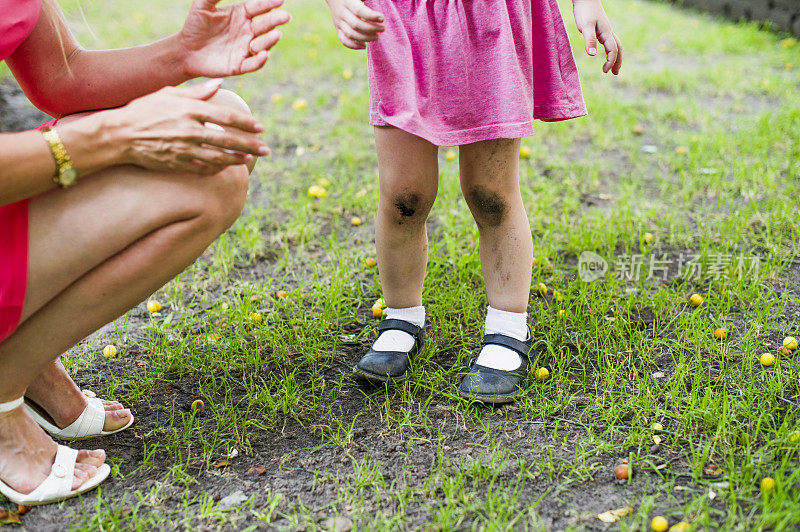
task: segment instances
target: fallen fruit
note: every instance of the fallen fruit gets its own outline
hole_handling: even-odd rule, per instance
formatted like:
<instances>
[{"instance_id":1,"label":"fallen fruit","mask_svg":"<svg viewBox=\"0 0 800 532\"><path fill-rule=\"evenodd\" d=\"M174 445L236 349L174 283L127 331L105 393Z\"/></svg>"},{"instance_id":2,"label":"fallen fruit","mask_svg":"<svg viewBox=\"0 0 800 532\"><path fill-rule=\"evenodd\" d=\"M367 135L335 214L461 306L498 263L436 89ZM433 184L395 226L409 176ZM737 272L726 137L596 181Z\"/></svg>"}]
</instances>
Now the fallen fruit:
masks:
<instances>
[{"instance_id":1,"label":"fallen fruit","mask_svg":"<svg viewBox=\"0 0 800 532\"><path fill-rule=\"evenodd\" d=\"M342 77L347 80L351 79L353 76L353 71L350 69L346 69L342 71Z\"/></svg>"},{"instance_id":2,"label":"fallen fruit","mask_svg":"<svg viewBox=\"0 0 800 532\"><path fill-rule=\"evenodd\" d=\"M643 126L637 124L632 128L632 132L636 135L641 135L644 133L644 129Z\"/></svg>"},{"instance_id":3,"label":"fallen fruit","mask_svg":"<svg viewBox=\"0 0 800 532\"><path fill-rule=\"evenodd\" d=\"M531 152L530 148L526 146L522 146L520 149L519 153L520 157L525 158L529 158L531 154Z\"/></svg>"},{"instance_id":4,"label":"fallen fruit","mask_svg":"<svg viewBox=\"0 0 800 532\"><path fill-rule=\"evenodd\" d=\"M724 340L728 338L728 333L727 329L723 328L718 328L713 333L715 338L720 340Z\"/></svg>"},{"instance_id":5,"label":"fallen fruit","mask_svg":"<svg viewBox=\"0 0 800 532\"><path fill-rule=\"evenodd\" d=\"M359 217L356 216L352 217L350 221L352 226L360 226L362 223L362 219Z\"/></svg>"},{"instance_id":6,"label":"fallen fruit","mask_svg":"<svg viewBox=\"0 0 800 532\"><path fill-rule=\"evenodd\" d=\"M695 293L690 296L689 301L690 305L694 307L699 307L704 301L701 295Z\"/></svg>"},{"instance_id":7,"label":"fallen fruit","mask_svg":"<svg viewBox=\"0 0 800 532\"><path fill-rule=\"evenodd\" d=\"M792 350L782 346L783 347L778 348L778 352L781 354L788 356L792 354Z\"/></svg>"},{"instance_id":8,"label":"fallen fruit","mask_svg":"<svg viewBox=\"0 0 800 532\"><path fill-rule=\"evenodd\" d=\"M261 323L263 319L263 317L260 313L256 312L254 312L250 314L250 318L253 322L257 323Z\"/></svg>"},{"instance_id":9,"label":"fallen fruit","mask_svg":"<svg viewBox=\"0 0 800 532\"><path fill-rule=\"evenodd\" d=\"M307 106L307 101L304 99L296 99L292 104L293 109L296 110L301 110L306 108Z\"/></svg>"},{"instance_id":10,"label":"fallen fruit","mask_svg":"<svg viewBox=\"0 0 800 532\"><path fill-rule=\"evenodd\" d=\"M553 299L558 302L563 302L565 298L564 297L558 290L554 290L553 293Z\"/></svg>"},{"instance_id":11,"label":"fallen fruit","mask_svg":"<svg viewBox=\"0 0 800 532\"><path fill-rule=\"evenodd\" d=\"M259 300L259 296L257 295L253 295L248 299L252 302L257 302Z\"/></svg>"},{"instance_id":12,"label":"fallen fruit","mask_svg":"<svg viewBox=\"0 0 800 532\"><path fill-rule=\"evenodd\" d=\"M652 519L651 524L652 529L656 532L666 532L669 524L666 518L662 516L657 516Z\"/></svg>"},{"instance_id":13,"label":"fallen fruit","mask_svg":"<svg viewBox=\"0 0 800 532\"><path fill-rule=\"evenodd\" d=\"M277 103L281 102L283 100L283 96L279 93L274 93L271 98L272 102Z\"/></svg>"},{"instance_id":14,"label":"fallen fruit","mask_svg":"<svg viewBox=\"0 0 800 532\"><path fill-rule=\"evenodd\" d=\"M663 425L660 423L657 422L652 425L652 430L657 432L663 430Z\"/></svg>"},{"instance_id":15,"label":"fallen fruit","mask_svg":"<svg viewBox=\"0 0 800 532\"><path fill-rule=\"evenodd\" d=\"M617 479L624 480L629 478L630 474L630 467L626 464L620 464L615 469L614 473Z\"/></svg>"},{"instance_id":16,"label":"fallen fruit","mask_svg":"<svg viewBox=\"0 0 800 532\"><path fill-rule=\"evenodd\" d=\"M331 185L331 181L328 179L323 177L317 180L317 184L322 187L327 187Z\"/></svg>"},{"instance_id":17,"label":"fallen fruit","mask_svg":"<svg viewBox=\"0 0 800 532\"><path fill-rule=\"evenodd\" d=\"M327 196L327 192L325 188L321 186L317 185L313 185L309 187L307 194L309 198L317 198L315 199L324 198Z\"/></svg>"},{"instance_id":18,"label":"fallen fruit","mask_svg":"<svg viewBox=\"0 0 800 532\"><path fill-rule=\"evenodd\" d=\"M451 161L455 160L456 156L456 152L453 150L447 150L445 154L445 158L447 161Z\"/></svg>"},{"instance_id":19,"label":"fallen fruit","mask_svg":"<svg viewBox=\"0 0 800 532\"><path fill-rule=\"evenodd\" d=\"M539 282L535 287L540 296L545 297L548 291L547 286L543 283Z\"/></svg>"},{"instance_id":20,"label":"fallen fruit","mask_svg":"<svg viewBox=\"0 0 800 532\"><path fill-rule=\"evenodd\" d=\"M113 345L106 345L102 351L102 352L105 358L109 359L115 357L117 353L117 348Z\"/></svg>"},{"instance_id":21,"label":"fallen fruit","mask_svg":"<svg viewBox=\"0 0 800 532\"><path fill-rule=\"evenodd\" d=\"M654 235L650 232L646 232L643 236L643 240L645 244L650 244L652 243L654 239Z\"/></svg>"},{"instance_id":22,"label":"fallen fruit","mask_svg":"<svg viewBox=\"0 0 800 532\"><path fill-rule=\"evenodd\" d=\"M148 312L153 313L159 312L162 308L162 306L159 301L155 300L150 300L147 304L147 308Z\"/></svg>"},{"instance_id":23,"label":"fallen fruit","mask_svg":"<svg viewBox=\"0 0 800 532\"><path fill-rule=\"evenodd\" d=\"M372 314L374 318L379 319L383 316L384 309L378 306L374 306L373 308L372 306Z\"/></svg>"},{"instance_id":24,"label":"fallen fruit","mask_svg":"<svg viewBox=\"0 0 800 532\"><path fill-rule=\"evenodd\" d=\"M534 373L535 378L539 381L542 382L548 379L550 375L550 374L548 369L544 367L539 367L541 368L536 369Z\"/></svg>"},{"instance_id":25,"label":"fallen fruit","mask_svg":"<svg viewBox=\"0 0 800 532\"><path fill-rule=\"evenodd\" d=\"M206 338L208 341L213 343L218 341L221 339L221 335L220 335L216 333L211 333L206 335Z\"/></svg>"},{"instance_id":26,"label":"fallen fruit","mask_svg":"<svg viewBox=\"0 0 800 532\"><path fill-rule=\"evenodd\" d=\"M204 409L204 402L200 399L193 401L191 404L191 411L194 413L199 413L203 411Z\"/></svg>"},{"instance_id":27,"label":"fallen fruit","mask_svg":"<svg viewBox=\"0 0 800 532\"><path fill-rule=\"evenodd\" d=\"M770 477L764 477L760 483L760 488L763 493L770 493L776 491L776 483L774 479Z\"/></svg>"},{"instance_id":28,"label":"fallen fruit","mask_svg":"<svg viewBox=\"0 0 800 532\"><path fill-rule=\"evenodd\" d=\"M681 521L673 525L669 528L669 532L684 532L690 529L690 525L687 521Z\"/></svg>"},{"instance_id":29,"label":"fallen fruit","mask_svg":"<svg viewBox=\"0 0 800 532\"><path fill-rule=\"evenodd\" d=\"M287 292L283 290L278 290L276 293L276 297L279 299L285 298L287 296Z\"/></svg>"},{"instance_id":30,"label":"fallen fruit","mask_svg":"<svg viewBox=\"0 0 800 532\"><path fill-rule=\"evenodd\" d=\"M760 363L764 366L766 367L771 366L775 363L775 356L770 353L765 353L761 355L760 359Z\"/></svg>"},{"instance_id":31,"label":"fallen fruit","mask_svg":"<svg viewBox=\"0 0 800 532\"><path fill-rule=\"evenodd\" d=\"M373 258L366 258L365 261L365 265L370 268L374 267L377 264L375 259Z\"/></svg>"},{"instance_id":32,"label":"fallen fruit","mask_svg":"<svg viewBox=\"0 0 800 532\"><path fill-rule=\"evenodd\" d=\"M796 431L796 432L791 433L788 438L790 443L800 443L800 431Z\"/></svg>"},{"instance_id":33,"label":"fallen fruit","mask_svg":"<svg viewBox=\"0 0 800 532\"><path fill-rule=\"evenodd\" d=\"M676 148L675 153L678 155L684 155L687 153L687 149L685 147L681 146L680 146Z\"/></svg>"},{"instance_id":34,"label":"fallen fruit","mask_svg":"<svg viewBox=\"0 0 800 532\"><path fill-rule=\"evenodd\" d=\"M796 350L798 347L798 342L796 338L792 337L786 337L783 341L783 347L792 351Z\"/></svg>"}]
</instances>

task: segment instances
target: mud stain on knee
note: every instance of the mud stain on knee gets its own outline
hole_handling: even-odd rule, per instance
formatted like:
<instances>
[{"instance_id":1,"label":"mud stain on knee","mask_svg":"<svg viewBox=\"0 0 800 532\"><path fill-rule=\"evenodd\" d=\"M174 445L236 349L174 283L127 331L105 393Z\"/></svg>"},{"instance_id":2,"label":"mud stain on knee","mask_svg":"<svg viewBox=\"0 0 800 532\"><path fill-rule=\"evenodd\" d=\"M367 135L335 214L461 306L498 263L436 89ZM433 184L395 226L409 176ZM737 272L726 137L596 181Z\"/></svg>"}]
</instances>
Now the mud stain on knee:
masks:
<instances>
[{"instance_id":1,"label":"mud stain on knee","mask_svg":"<svg viewBox=\"0 0 800 532\"><path fill-rule=\"evenodd\" d=\"M394 204L398 211L402 217L413 217L416 213L420 200L418 194L403 194L405 195L398 196Z\"/></svg>"},{"instance_id":2,"label":"mud stain on knee","mask_svg":"<svg viewBox=\"0 0 800 532\"><path fill-rule=\"evenodd\" d=\"M496 226L501 224L505 218L508 207L505 201L500 194L480 185L469 190L469 201L476 219L479 225Z\"/></svg>"}]
</instances>

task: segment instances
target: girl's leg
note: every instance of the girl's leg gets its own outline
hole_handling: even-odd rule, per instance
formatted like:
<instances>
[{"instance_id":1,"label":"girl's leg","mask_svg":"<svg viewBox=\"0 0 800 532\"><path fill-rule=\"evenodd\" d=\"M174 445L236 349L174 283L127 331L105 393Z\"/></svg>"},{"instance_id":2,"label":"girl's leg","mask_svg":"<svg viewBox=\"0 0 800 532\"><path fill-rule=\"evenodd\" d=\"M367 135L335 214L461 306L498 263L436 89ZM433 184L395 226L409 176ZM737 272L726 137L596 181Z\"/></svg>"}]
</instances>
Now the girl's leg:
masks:
<instances>
[{"instance_id":1,"label":"girl's leg","mask_svg":"<svg viewBox=\"0 0 800 532\"><path fill-rule=\"evenodd\" d=\"M527 334L526 313L529 298L533 259L531 231L519 189L518 160L520 141L516 139L497 139L460 146L460 168L462 192L478 226L481 263L490 305L487 328L498 329L505 334L524 340ZM484 348L478 363L499 369L510 370L520 366L521 358L511 350L495 345Z\"/></svg>"},{"instance_id":2,"label":"girl's leg","mask_svg":"<svg viewBox=\"0 0 800 532\"><path fill-rule=\"evenodd\" d=\"M30 200L30 266L28 296L22 325L0 345L0 374L15 377L0 380L0 402L12 400L24 394L28 385L62 353L84 337L138 303L184 269L222 232L238 217L246 197L249 169L239 165L214 176L163 175L131 167L112 168L99 173L67 191L54 191ZM21 408L0 416L0 478L19 491L31 491L48 475L56 446ZM76 471L75 485L80 485L104 459L102 452L93 456L82 452L82 465ZM45 399L65 400L50 393Z\"/></svg>"},{"instance_id":3,"label":"girl's leg","mask_svg":"<svg viewBox=\"0 0 800 532\"><path fill-rule=\"evenodd\" d=\"M53 250L50 243L43 239L38 239L32 245L30 262L31 266L29 286L23 317L24 321L63 290L75 279L84 274L89 266L110 255L112 249L98 250L94 258L84 256L87 250L82 250L80 255L72 258L73 262L69 265L59 262L54 264L51 260ZM58 359L45 367L40 374L35 377L28 387L26 396L44 408L53 419L56 425L63 428L69 425L82 413L86 406L86 399ZM105 401L106 419L104 430L110 431L118 429L126 425L130 418L131 412L115 401ZM237 94L221 89L210 101L216 104L231 107L241 111L250 112L246 104ZM96 214L88 223L102 224L111 217L120 219L116 207ZM62 119L61 123L79 118L79 115ZM36 242L41 244L37 249L33 249ZM255 161L247 168L252 171ZM75 248L70 246L66 253ZM46 282L37 282L41 279L46 279Z\"/></svg>"},{"instance_id":4,"label":"girl's leg","mask_svg":"<svg viewBox=\"0 0 800 532\"><path fill-rule=\"evenodd\" d=\"M379 168L379 202L376 223L376 244L379 270L384 299L389 307L396 308L416 307L422 305L422 293L428 255L428 244L425 222L438 192L438 148L425 140L394 127L375 127L375 136Z\"/></svg>"}]
</instances>

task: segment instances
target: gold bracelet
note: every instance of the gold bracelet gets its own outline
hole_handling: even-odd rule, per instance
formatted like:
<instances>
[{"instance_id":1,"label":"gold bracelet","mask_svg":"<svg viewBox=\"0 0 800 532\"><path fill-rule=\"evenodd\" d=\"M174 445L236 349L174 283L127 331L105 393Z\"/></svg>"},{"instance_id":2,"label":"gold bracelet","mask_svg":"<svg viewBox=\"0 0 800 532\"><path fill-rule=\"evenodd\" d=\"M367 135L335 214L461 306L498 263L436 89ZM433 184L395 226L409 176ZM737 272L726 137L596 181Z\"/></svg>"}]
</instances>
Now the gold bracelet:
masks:
<instances>
[{"instance_id":1,"label":"gold bracelet","mask_svg":"<svg viewBox=\"0 0 800 532\"><path fill-rule=\"evenodd\" d=\"M61 188L66 188L77 184L78 172L75 168L58 133L54 127L48 127L41 130L43 136L47 143L56 164L56 172L52 180Z\"/></svg>"}]
</instances>

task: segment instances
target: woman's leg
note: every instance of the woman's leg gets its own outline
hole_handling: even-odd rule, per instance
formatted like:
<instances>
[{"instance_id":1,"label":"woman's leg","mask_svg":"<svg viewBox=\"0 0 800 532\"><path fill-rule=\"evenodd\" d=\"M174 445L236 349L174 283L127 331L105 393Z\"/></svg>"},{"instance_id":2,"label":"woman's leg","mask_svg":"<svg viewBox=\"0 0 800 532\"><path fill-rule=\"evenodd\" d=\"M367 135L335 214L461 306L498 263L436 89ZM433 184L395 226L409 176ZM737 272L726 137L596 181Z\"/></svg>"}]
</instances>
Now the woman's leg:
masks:
<instances>
[{"instance_id":1,"label":"woman's leg","mask_svg":"<svg viewBox=\"0 0 800 532\"><path fill-rule=\"evenodd\" d=\"M13 379L0 379L0 402L9 401L24 394L28 385L62 353L84 337L138 303L184 269L238 217L246 197L249 169L239 165L214 176L174 175L159 174L132 167L117 167L100 172L68 191L54 191L30 200L30 266L28 296L22 324L0 347L0 375L14 375ZM30 491L48 475L56 446L21 408L0 417L0 478L21 491ZM75 481L77 486L93 474L91 467L101 464L105 454L89 455L83 452Z\"/></svg>"},{"instance_id":2,"label":"woman's leg","mask_svg":"<svg viewBox=\"0 0 800 532\"><path fill-rule=\"evenodd\" d=\"M438 148L425 140L394 127L375 127L375 136L379 168L379 202L376 220L376 244L379 270L384 299L389 307L396 308L416 307L422 305L422 293L428 255L428 244L425 222L438 192Z\"/></svg>"},{"instance_id":3,"label":"woman's leg","mask_svg":"<svg viewBox=\"0 0 800 532\"><path fill-rule=\"evenodd\" d=\"M533 259L531 231L519 187L518 167L519 139L497 139L460 146L460 166L462 191L478 227L481 262L490 308L487 317L487 332L498 332L525 341L527 334L526 312L529 298ZM482 350L478 363L499 369L513 370L523 361L516 353L504 347L490 345Z\"/></svg>"},{"instance_id":4,"label":"woman's leg","mask_svg":"<svg viewBox=\"0 0 800 532\"><path fill-rule=\"evenodd\" d=\"M23 317L23 321L63 290L67 284L87 271L88 265L95 264L103 257L110 256L111 249L100 250L92 260L83 254L72 258L75 262L69 271L64 271L65 265L61 263L53 264L49 259L52 255L52 249L49 243L41 239L36 239L43 244L36 249L31 249L31 277ZM82 413L86 406L86 399L65 370L59 359L46 366L29 385L25 395L46 410L57 426L63 428L69 425ZM125 426L130 418L131 412L115 401L105 401L106 419L104 430L111 431ZM222 89L210 101L215 104L228 106L249 113L246 103L236 94ZM114 214L108 210L104 215L96 217L92 222L100 224ZM65 118L61 122L77 119L77 116ZM252 171L255 161L248 168ZM46 278L46 283L37 281Z\"/></svg>"}]
</instances>

